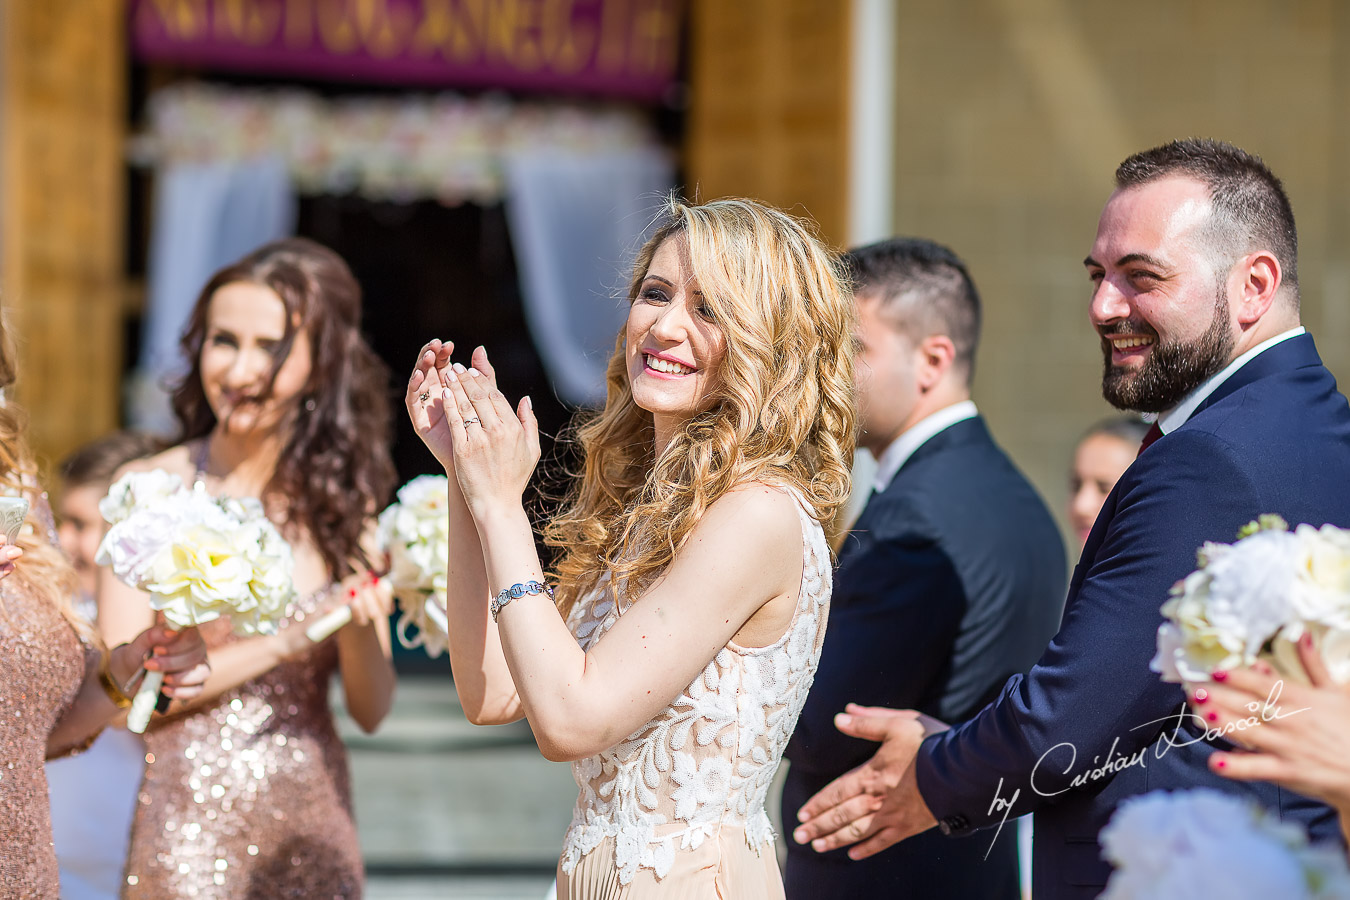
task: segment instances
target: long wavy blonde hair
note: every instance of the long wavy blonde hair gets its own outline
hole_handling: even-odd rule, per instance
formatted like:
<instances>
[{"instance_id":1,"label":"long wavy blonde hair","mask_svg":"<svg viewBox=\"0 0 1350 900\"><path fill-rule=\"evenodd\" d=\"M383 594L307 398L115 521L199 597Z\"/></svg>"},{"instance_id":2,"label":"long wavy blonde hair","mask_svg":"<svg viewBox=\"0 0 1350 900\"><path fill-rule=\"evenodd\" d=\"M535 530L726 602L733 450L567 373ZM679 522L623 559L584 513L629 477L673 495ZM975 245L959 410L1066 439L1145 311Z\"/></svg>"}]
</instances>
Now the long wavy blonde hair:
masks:
<instances>
[{"instance_id":1,"label":"long wavy blonde hair","mask_svg":"<svg viewBox=\"0 0 1350 900\"><path fill-rule=\"evenodd\" d=\"M56 608L82 638L95 646L101 646L88 622L75 611L72 604L79 588L76 574L59 547L53 544L49 532L50 509L39 485L36 466L25 437L26 415L8 398L0 400L0 494L25 497L30 503L27 526L16 542L25 553L5 581L6 587L22 592ZM0 389L10 393L16 378L14 356L2 316L0 316ZM3 594L0 594L0 609L4 609Z\"/></svg>"},{"instance_id":2,"label":"long wavy blonde hair","mask_svg":"<svg viewBox=\"0 0 1350 900\"><path fill-rule=\"evenodd\" d=\"M848 496L857 415L853 393L854 305L840 262L802 222L776 209L745 199L726 199L693 206L671 198L654 235L639 252L627 294L633 303L657 250L666 240L679 240L727 346L709 408L689 418L657 459L652 414L635 405L628 377L622 330L608 366L606 406L575 430L584 464L561 512L545 530L545 543L563 551L556 568L558 606L565 616L606 570L630 599L639 595L668 565L711 504L737 485L759 480L795 488L821 523L828 523Z\"/></svg>"}]
</instances>

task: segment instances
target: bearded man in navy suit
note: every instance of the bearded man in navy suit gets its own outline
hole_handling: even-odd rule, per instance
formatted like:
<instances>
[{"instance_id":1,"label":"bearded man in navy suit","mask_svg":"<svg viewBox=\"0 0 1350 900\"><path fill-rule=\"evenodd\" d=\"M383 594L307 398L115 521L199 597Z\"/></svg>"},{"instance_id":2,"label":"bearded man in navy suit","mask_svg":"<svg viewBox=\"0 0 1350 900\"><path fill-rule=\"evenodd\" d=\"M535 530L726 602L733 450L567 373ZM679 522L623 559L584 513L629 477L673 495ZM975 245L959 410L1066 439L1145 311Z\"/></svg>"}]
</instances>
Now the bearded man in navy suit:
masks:
<instances>
[{"instance_id":1,"label":"bearded man in navy suit","mask_svg":"<svg viewBox=\"0 0 1350 900\"><path fill-rule=\"evenodd\" d=\"M1108 497L1074 571L1061 627L1029 674L1010 678L996 698L970 719L950 728L912 711L850 709L836 724L849 734L883 742L873 759L823 789L801 809L794 838L822 852L854 844L848 855L859 859L935 826L949 836L1002 827L1015 816L1035 809L1034 894L1038 900L1085 900L1099 896L1111 872L1100 854L1098 835L1122 799L1152 790L1203 786L1249 797L1308 829L1315 841L1342 841L1334 812L1328 806L1267 783L1230 781L1211 773L1206 761L1214 750L1232 747L1186 711L1183 687L1162 682L1149 667L1167 588L1195 568L1195 550L1206 541L1232 542L1241 526L1265 513L1277 513L1290 523L1350 525L1350 408L1300 324L1295 218L1283 187L1261 160L1229 144L1187 139L1137 154L1121 164L1085 264L1092 288L1090 314L1105 353L1104 396L1117 407L1160 414L1139 456Z\"/></svg>"},{"instance_id":2,"label":"bearded man in navy suit","mask_svg":"<svg viewBox=\"0 0 1350 900\"><path fill-rule=\"evenodd\" d=\"M997 445L969 396L980 323L980 298L964 264L951 250L927 240L893 238L848 253L859 316L858 395L862 433L858 442L878 459L878 471L869 501L841 549L825 641L815 680L786 754L789 760L782 807L791 813L822 787L872 756L873 745L835 730L832 717L849 702L871 706L912 707L948 722L974 715L1011 675L1029 670L1059 623L1068 570L1060 532L1038 494ZM784 878L788 900L957 897L1016 900L1020 892L1015 829L1009 829L991 849L987 841L950 841L935 833L905 842L861 863L790 844Z\"/></svg>"}]
</instances>

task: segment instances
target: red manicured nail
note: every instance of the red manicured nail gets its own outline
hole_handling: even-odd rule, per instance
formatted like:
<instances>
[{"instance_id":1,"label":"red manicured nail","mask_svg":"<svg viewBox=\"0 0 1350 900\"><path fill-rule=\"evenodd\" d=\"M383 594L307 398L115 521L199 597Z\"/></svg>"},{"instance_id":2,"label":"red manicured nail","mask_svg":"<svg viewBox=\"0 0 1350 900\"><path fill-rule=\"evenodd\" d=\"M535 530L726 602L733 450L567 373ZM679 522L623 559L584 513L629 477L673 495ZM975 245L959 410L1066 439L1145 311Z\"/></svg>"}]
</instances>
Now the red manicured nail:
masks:
<instances>
[{"instance_id":1,"label":"red manicured nail","mask_svg":"<svg viewBox=\"0 0 1350 900\"><path fill-rule=\"evenodd\" d=\"M1195 702L1201 704L1205 703L1208 698L1208 694L1206 690L1202 688L1198 688L1195 692L1194 697Z\"/></svg>"},{"instance_id":2,"label":"red manicured nail","mask_svg":"<svg viewBox=\"0 0 1350 900\"><path fill-rule=\"evenodd\" d=\"M351 588L350 590L349 588L349 597L353 598L356 596L357 592L355 588Z\"/></svg>"},{"instance_id":3,"label":"red manicured nail","mask_svg":"<svg viewBox=\"0 0 1350 900\"><path fill-rule=\"evenodd\" d=\"M1213 711L1206 714L1206 719L1211 722L1216 722L1218 719L1218 714Z\"/></svg>"},{"instance_id":4,"label":"red manicured nail","mask_svg":"<svg viewBox=\"0 0 1350 900\"><path fill-rule=\"evenodd\" d=\"M1225 671L1216 671L1211 674L1212 681L1220 682L1225 681L1229 674Z\"/></svg>"},{"instance_id":5,"label":"red manicured nail","mask_svg":"<svg viewBox=\"0 0 1350 900\"><path fill-rule=\"evenodd\" d=\"M1215 767L1221 769L1226 767L1226 760L1222 759L1215 760Z\"/></svg>"},{"instance_id":6,"label":"red manicured nail","mask_svg":"<svg viewBox=\"0 0 1350 900\"><path fill-rule=\"evenodd\" d=\"M1309 633L1305 633L1300 639L1300 643L1306 648L1311 648L1313 644L1313 636Z\"/></svg>"}]
</instances>

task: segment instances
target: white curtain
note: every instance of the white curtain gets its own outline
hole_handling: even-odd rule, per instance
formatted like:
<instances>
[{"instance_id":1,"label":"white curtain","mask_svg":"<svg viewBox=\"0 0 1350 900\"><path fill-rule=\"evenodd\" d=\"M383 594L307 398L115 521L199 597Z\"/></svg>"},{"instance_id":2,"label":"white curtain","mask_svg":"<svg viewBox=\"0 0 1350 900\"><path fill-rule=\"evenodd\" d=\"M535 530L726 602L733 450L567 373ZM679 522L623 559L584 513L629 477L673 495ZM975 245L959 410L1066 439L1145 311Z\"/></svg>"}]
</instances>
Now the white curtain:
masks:
<instances>
[{"instance_id":1,"label":"white curtain","mask_svg":"<svg viewBox=\"0 0 1350 900\"><path fill-rule=\"evenodd\" d=\"M126 402L132 426L169 435L175 428L165 385L184 371L177 344L195 300L208 278L217 270L267 242L293 233L298 205L285 165L280 159L262 158L204 163L169 163L156 169L153 223L148 262L147 299L140 356Z\"/></svg>"},{"instance_id":2,"label":"white curtain","mask_svg":"<svg viewBox=\"0 0 1350 900\"><path fill-rule=\"evenodd\" d=\"M567 404L596 406L604 403L604 371L626 313L624 295L633 259L675 177L669 156L658 149L641 147L608 152L581 154L549 149L510 153L506 158L506 213L519 272L526 320L556 394Z\"/></svg>"}]
</instances>

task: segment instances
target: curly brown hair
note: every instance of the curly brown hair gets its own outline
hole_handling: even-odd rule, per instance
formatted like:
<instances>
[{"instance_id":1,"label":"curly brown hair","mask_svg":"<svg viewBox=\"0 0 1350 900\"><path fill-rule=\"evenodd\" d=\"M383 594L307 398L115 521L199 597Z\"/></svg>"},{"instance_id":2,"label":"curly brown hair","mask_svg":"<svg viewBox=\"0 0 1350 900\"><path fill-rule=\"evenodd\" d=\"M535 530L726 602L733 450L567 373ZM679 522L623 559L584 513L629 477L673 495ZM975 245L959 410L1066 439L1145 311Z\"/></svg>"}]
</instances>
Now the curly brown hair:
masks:
<instances>
[{"instance_id":1,"label":"curly brown hair","mask_svg":"<svg viewBox=\"0 0 1350 900\"><path fill-rule=\"evenodd\" d=\"M387 504L397 478L389 453L391 434L388 370L361 334L361 287L342 258L327 247L302 237L270 242L214 274L201 291L179 344L191 369L173 391L172 400L184 443L208 435L218 423L201 383L201 359L210 300L221 286L243 282L270 288L282 301L287 312L284 336L275 349L269 387L291 350L299 327L306 329L313 357L309 382L282 423L287 439L264 495L271 500L284 500L287 525L311 540L324 559L330 578L337 580L371 563L360 545L366 519Z\"/></svg>"}]
</instances>

